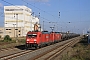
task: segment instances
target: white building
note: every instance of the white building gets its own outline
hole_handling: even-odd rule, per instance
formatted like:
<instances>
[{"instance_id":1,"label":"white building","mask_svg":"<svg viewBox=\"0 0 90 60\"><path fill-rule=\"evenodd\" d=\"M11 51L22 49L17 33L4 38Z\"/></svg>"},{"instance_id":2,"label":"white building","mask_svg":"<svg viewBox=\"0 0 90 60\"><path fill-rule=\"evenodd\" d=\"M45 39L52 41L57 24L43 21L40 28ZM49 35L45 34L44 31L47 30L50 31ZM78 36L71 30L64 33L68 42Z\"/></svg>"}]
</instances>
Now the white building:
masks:
<instances>
[{"instance_id":1,"label":"white building","mask_svg":"<svg viewBox=\"0 0 90 60\"><path fill-rule=\"evenodd\" d=\"M34 25L36 22L39 23L39 19L36 17L32 16L32 10L29 8L25 6L4 6L4 11L5 19L4 23L5 29L5 35L7 35L7 33L6 33L9 27L9 29L12 28L10 29L15 28L15 30L18 30L19 27L21 34L18 35L23 36L25 36L28 31L33 31L34 29ZM19 33L15 32L16 33L18 33L16 35ZM7 29L6 30L6 28L7 28Z\"/></svg>"}]
</instances>

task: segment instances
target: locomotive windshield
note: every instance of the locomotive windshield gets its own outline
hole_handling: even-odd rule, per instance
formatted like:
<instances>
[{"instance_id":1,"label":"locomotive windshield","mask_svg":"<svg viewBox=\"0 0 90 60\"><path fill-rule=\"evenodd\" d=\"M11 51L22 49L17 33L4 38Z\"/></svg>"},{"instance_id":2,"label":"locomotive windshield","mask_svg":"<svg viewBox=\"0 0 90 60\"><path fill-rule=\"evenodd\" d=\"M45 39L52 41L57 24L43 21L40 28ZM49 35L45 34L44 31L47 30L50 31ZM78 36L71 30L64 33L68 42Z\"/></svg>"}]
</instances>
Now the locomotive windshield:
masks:
<instances>
[{"instance_id":1,"label":"locomotive windshield","mask_svg":"<svg viewBox=\"0 0 90 60\"><path fill-rule=\"evenodd\" d=\"M38 36L35 34L29 34L26 36L34 38Z\"/></svg>"}]
</instances>

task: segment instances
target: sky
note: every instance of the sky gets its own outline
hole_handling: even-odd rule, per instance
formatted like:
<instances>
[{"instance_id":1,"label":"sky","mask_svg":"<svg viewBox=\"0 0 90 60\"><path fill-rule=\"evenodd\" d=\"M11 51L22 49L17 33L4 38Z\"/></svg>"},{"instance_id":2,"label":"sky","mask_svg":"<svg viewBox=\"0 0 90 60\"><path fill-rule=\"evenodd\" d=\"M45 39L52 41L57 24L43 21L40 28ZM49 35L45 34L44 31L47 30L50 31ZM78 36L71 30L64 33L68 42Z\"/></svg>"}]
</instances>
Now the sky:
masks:
<instances>
[{"instance_id":1,"label":"sky","mask_svg":"<svg viewBox=\"0 0 90 60\"><path fill-rule=\"evenodd\" d=\"M39 16L40 20L41 27L43 27L43 20L44 22L44 30L48 30L51 31L50 27L54 27L54 31L60 31L64 32L68 31L76 33L86 33L90 27L90 0L0 0L0 26L3 26L4 24L4 19L3 14L4 16L3 8L4 6L17 5L24 5L32 9L32 13L33 11L35 15L38 16Z\"/></svg>"}]
</instances>

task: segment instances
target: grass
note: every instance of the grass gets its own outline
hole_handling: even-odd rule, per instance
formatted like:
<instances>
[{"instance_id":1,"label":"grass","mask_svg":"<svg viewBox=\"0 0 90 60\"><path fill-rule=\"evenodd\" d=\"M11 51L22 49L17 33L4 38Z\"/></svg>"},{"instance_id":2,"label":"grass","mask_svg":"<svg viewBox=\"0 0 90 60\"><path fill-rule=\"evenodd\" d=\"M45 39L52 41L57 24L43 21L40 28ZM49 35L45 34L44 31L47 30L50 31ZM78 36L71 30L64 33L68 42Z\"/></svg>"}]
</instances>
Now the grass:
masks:
<instances>
[{"instance_id":1,"label":"grass","mask_svg":"<svg viewBox=\"0 0 90 60\"><path fill-rule=\"evenodd\" d=\"M21 39L18 38L18 42L17 44L16 39L12 39L11 41L0 40L0 49L5 48L18 46L24 44L25 44L25 39L23 38L24 39L19 38Z\"/></svg>"},{"instance_id":2,"label":"grass","mask_svg":"<svg viewBox=\"0 0 90 60\"><path fill-rule=\"evenodd\" d=\"M16 39L14 38L13 37L11 41L0 40L0 43L6 42L5 43L7 42L10 43L16 43ZM25 38L18 38L18 42L23 43L25 43Z\"/></svg>"},{"instance_id":3,"label":"grass","mask_svg":"<svg viewBox=\"0 0 90 60\"><path fill-rule=\"evenodd\" d=\"M90 44L87 43L87 38L86 37L81 40L83 41L81 41L75 45L74 45L72 49L74 50L70 52L73 54L70 56L68 54L64 55L65 56L61 59L63 60L90 60Z\"/></svg>"}]
</instances>

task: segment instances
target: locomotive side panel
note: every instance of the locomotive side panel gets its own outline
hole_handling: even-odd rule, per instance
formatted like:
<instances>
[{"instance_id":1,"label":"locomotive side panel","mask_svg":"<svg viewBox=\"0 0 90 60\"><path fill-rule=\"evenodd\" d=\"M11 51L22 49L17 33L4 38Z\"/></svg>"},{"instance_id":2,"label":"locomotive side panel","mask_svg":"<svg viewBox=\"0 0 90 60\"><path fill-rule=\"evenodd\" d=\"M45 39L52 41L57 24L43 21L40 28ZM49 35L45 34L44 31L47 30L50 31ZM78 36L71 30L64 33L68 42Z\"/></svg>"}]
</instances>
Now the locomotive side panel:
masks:
<instances>
[{"instance_id":1,"label":"locomotive side panel","mask_svg":"<svg viewBox=\"0 0 90 60\"><path fill-rule=\"evenodd\" d=\"M48 33L42 33L42 39L43 43L48 43L50 40L50 34Z\"/></svg>"},{"instance_id":2,"label":"locomotive side panel","mask_svg":"<svg viewBox=\"0 0 90 60\"><path fill-rule=\"evenodd\" d=\"M52 41L53 43L55 39L55 33L51 33L51 37L50 37Z\"/></svg>"}]
</instances>

